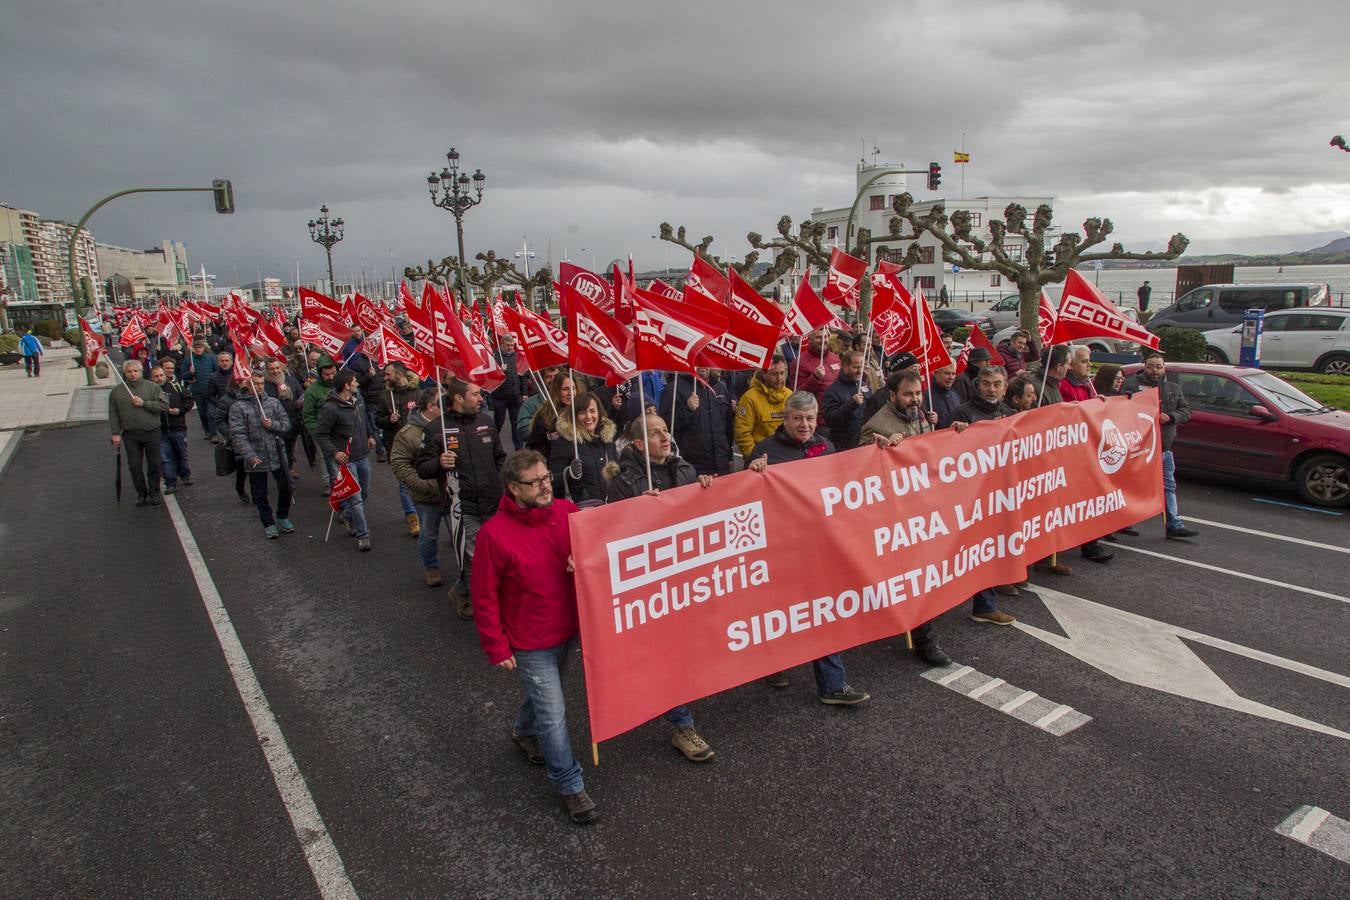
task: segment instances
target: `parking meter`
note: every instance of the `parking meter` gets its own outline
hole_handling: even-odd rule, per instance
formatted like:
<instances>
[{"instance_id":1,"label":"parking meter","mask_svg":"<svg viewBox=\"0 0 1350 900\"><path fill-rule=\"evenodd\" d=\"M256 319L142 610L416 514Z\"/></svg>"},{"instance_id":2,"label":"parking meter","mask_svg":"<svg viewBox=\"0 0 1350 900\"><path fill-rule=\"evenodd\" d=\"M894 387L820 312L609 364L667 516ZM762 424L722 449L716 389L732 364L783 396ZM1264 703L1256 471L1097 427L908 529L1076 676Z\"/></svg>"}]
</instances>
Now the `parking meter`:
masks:
<instances>
[{"instance_id":1,"label":"parking meter","mask_svg":"<svg viewBox=\"0 0 1350 900\"><path fill-rule=\"evenodd\" d=\"M1260 340L1263 329L1264 309L1258 308L1246 310L1243 320L1239 356L1239 364L1244 367L1260 368Z\"/></svg>"}]
</instances>

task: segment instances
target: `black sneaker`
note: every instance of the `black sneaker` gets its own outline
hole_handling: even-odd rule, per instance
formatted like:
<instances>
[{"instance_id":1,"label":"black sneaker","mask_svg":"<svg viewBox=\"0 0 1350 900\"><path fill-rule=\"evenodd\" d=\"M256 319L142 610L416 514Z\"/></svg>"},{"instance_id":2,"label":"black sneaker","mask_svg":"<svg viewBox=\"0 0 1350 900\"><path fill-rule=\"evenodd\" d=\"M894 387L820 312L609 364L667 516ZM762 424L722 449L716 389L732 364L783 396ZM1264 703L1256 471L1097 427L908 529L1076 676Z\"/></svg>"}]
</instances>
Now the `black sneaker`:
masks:
<instances>
[{"instance_id":1,"label":"black sneaker","mask_svg":"<svg viewBox=\"0 0 1350 900\"><path fill-rule=\"evenodd\" d=\"M1123 534L1129 536L1136 537L1140 535L1140 533L1135 527L1127 527L1118 530L1117 534Z\"/></svg>"},{"instance_id":2,"label":"black sneaker","mask_svg":"<svg viewBox=\"0 0 1350 900\"><path fill-rule=\"evenodd\" d=\"M925 663L934 667L940 667L950 665L952 660L941 648L935 640L927 643L915 643L913 650L914 654Z\"/></svg>"},{"instance_id":3,"label":"black sneaker","mask_svg":"<svg viewBox=\"0 0 1350 900\"><path fill-rule=\"evenodd\" d=\"M595 821L599 816L596 806L583 789L573 794L563 795L562 800L565 810L572 821L577 824L587 824Z\"/></svg>"},{"instance_id":4,"label":"black sneaker","mask_svg":"<svg viewBox=\"0 0 1350 900\"><path fill-rule=\"evenodd\" d=\"M518 735L513 731L511 736L512 740L532 765L544 765L546 761L538 745L537 739L531 735Z\"/></svg>"},{"instance_id":5,"label":"black sneaker","mask_svg":"<svg viewBox=\"0 0 1350 900\"><path fill-rule=\"evenodd\" d=\"M176 492L176 488L174 485L165 485L162 491L164 495L170 495Z\"/></svg>"},{"instance_id":6,"label":"black sneaker","mask_svg":"<svg viewBox=\"0 0 1350 900\"><path fill-rule=\"evenodd\" d=\"M1106 550L1098 545L1094 545L1090 548L1086 548L1082 550L1082 556L1086 559L1093 562L1104 564L1110 561L1115 555L1111 552Z\"/></svg>"},{"instance_id":7,"label":"black sneaker","mask_svg":"<svg viewBox=\"0 0 1350 900\"><path fill-rule=\"evenodd\" d=\"M147 498L144 496L139 496L135 502L135 507L143 507L149 505Z\"/></svg>"},{"instance_id":8,"label":"black sneaker","mask_svg":"<svg viewBox=\"0 0 1350 900\"><path fill-rule=\"evenodd\" d=\"M158 494L151 494L146 499L147 504L153 506L159 506L162 502L162 497Z\"/></svg>"},{"instance_id":9,"label":"black sneaker","mask_svg":"<svg viewBox=\"0 0 1350 900\"><path fill-rule=\"evenodd\" d=\"M1166 538L1171 539L1183 539L1195 537L1199 535L1198 531L1183 526L1178 528L1170 528L1166 529Z\"/></svg>"},{"instance_id":10,"label":"black sneaker","mask_svg":"<svg viewBox=\"0 0 1350 900\"><path fill-rule=\"evenodd\" d=\"M181 483L185 486L193 486L194 483L192 479L188 477L184 477L180 479Z\"/></svg>"},{"instance_id":11,"label":"black sneaker","mask_svg":"<svg viewBox=\"0 0 1350 900\"><path fill-rule=\"evenodd\" d=\"M859 692L846 685L838 691L820 695L819 699L823 704L830 705L852 706L867 702L871 696L865 692Z\"/></svg>"},{"instance_id":12,"label":"black sneaker","mask_svg":"<svg viewBox=\"0 0 1350 900\"><path fill-rule=\"evenodd\" d=\"M788 687L789 683L786 672L780 671L769 676L764 679L765 684L771 687L780 689Z\"/></svg>"}]
</instances>

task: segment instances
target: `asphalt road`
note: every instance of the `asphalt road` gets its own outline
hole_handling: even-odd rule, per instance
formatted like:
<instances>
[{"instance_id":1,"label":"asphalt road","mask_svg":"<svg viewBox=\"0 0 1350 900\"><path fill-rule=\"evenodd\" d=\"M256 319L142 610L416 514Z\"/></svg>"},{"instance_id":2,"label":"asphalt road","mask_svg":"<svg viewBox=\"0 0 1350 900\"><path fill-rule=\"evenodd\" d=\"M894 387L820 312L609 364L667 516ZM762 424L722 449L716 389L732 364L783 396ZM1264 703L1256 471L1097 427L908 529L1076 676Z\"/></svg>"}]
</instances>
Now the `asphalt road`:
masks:
<instances>
[{"instance_id":1,"label":"asphalt road","mask_svg":"<svg viewBox=\"0 0 1350 900\"><path fill-rule=\"evenodd\" d=\"M924 678L899 638L848 651L849 682L874 696L859 709L826 708L815 701L809 668L794 669L789 691L749 684L694 704L695 716L718 756L703 767L677 756L664 725L654 722L603 745L600 768L583 763L603 820L584 830L567 822L538 769L527 766L507 737L519 694L514 676L487 666L471 624L455 618L443 591L424 587L387 467L376 467L371 517L374 552L360 555L341 529L324 545L328 510L314 474L303 473L292 536L264 542L255 512L209 471L209 445L193 433L198 482L178 495L189 527L356 893L366 896L820 896L861 893L906 896L1350 896L1348 865L1273 831L1303 803L1350 819L1350 740L1127 682L1025 630L975 624L961 607L939 620L942 644L959 663L1092 717L1061 737ZM28 434L0 485L0 684L0 879L6 894L310 896L319 892L229 670L167 510L113 503L107 428L92 426ZM1164 541L1160 527L1121 542L1171 559L1123 550L1105 567L1070 557L1073 577L1035 579L1050 589L1132 614L1155 637L1160 623L1340 675L1350 674L1350 519L1253 502L1250 490L1183 483L1182 515L1338 547L1340 551L1196 523L1204 535L1192 544ZM1233 695L1349 733L1348 687L1189 637L1181 642ZM1063 637L1067 630L1043 600L1029 592L1004 604L1026 626ZM575 746L587 757L584 697L577 665L568 693Z\"/></svg>"}]
</instances>

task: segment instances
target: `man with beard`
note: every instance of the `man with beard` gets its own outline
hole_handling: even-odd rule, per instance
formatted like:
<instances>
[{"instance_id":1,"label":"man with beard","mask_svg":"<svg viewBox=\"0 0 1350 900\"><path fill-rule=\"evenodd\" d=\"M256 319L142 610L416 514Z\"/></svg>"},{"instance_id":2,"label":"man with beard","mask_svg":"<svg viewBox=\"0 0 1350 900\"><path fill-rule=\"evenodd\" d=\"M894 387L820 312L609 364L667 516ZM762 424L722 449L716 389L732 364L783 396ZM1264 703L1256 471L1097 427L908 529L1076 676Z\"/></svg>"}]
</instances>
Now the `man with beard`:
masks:
<instances>
[{"instance_id":1,"label":"man with beard","mask_svg":"<svg viewBox=\"0 0 1350 900\"><path fill-rule=\"evenodd\" d=\"M834 449L830 441L816 433L818 405L813 393L798 391L790 395L785 403L783 424L768 438L760 442L748 457L747 469L762 473L768 466L818 457L831 453ZM818 698L825 705L854 706L870 700L870 694L855 690L848 685L842 656L836 653L814 661L813 666ZM785 671L767 677L766 683L775 688L784 688L789 685Z\"/></svg>"},{"instance_id":2,"label":"man with beard","mask_svg":"<svg viewBox=\"0 0 1350 900\"><path fill-rule=\"evenodd\" d=\"M510 736L531 764L546 766L547 781L560 793L565 812L574 823L585 824L598 818L597 808L584 789L581 768L572 751L566 717L563 681L570 658L576 647L579 628L568 517L579 509L567 499L553 499L551 474L542 455L532 450L518 450L506 460L501 475L505 487L492 517L485 522L478 535L477 559L472 578L472 604L481 645L491 665L519 673L524 696Z\"/></svg>"},{"instance_id":3,"label":"man with beard","mask_svg":"<svg viewBox=\"0 0 1350 900\"><path fill-rule=\"evenodd\" d=\"M1125 390L1131 392L1147 388L1157 388L1159 392L1159 422L1162 442L1162 467L1165 503L1166 537L1170 539L1184 539L1198 536L1199 532L1186 526L1179 516L1176 494L1175 465L1172 448L1178 426L1191 418L1191 409L1179 385L1166 379L1165 358L1159 351L1146 351L1143 370L1126 383Z\"/></svg>"},{"instance_id":4,"label":"man with beard","mask_svg":"<svg viewBox=\"0 0 1350 900\"><path fill-rule=\"evenodd\" d=\"M922 379L915 368L906 368L892 374L887 382L888 402L870 419L862 427L859 437L860 444L872 443L877 435L888 439L897 434L903 437L911 437L933 431L938 421L937 413L923 410Z\"/></svg>"}]
</instances>

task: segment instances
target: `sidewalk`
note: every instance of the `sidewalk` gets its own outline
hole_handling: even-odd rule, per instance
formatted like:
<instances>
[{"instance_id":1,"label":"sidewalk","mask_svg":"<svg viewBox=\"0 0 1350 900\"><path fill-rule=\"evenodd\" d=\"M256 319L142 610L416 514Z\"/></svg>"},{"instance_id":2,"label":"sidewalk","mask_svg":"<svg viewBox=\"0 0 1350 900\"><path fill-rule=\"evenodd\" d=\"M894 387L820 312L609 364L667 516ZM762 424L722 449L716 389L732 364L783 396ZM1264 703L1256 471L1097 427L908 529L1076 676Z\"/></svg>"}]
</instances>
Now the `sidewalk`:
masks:
<instances>
[{"instance_id":1,"label":"sidewalk","mask_svg":"<svg viewBox=\"0 0 1350 900\"><path fill-rule=\"evenodd\" d=\"M22 365L0 369L0 432L30 427L55 425L73 422L101 421L107 418L107 398L114 377L97 381L94 387L86 387L84 371L74 365L78 352L73 348L64 346L47 350L43 357L41 377L28 378Z\"/></svg>"}]
</instances>

